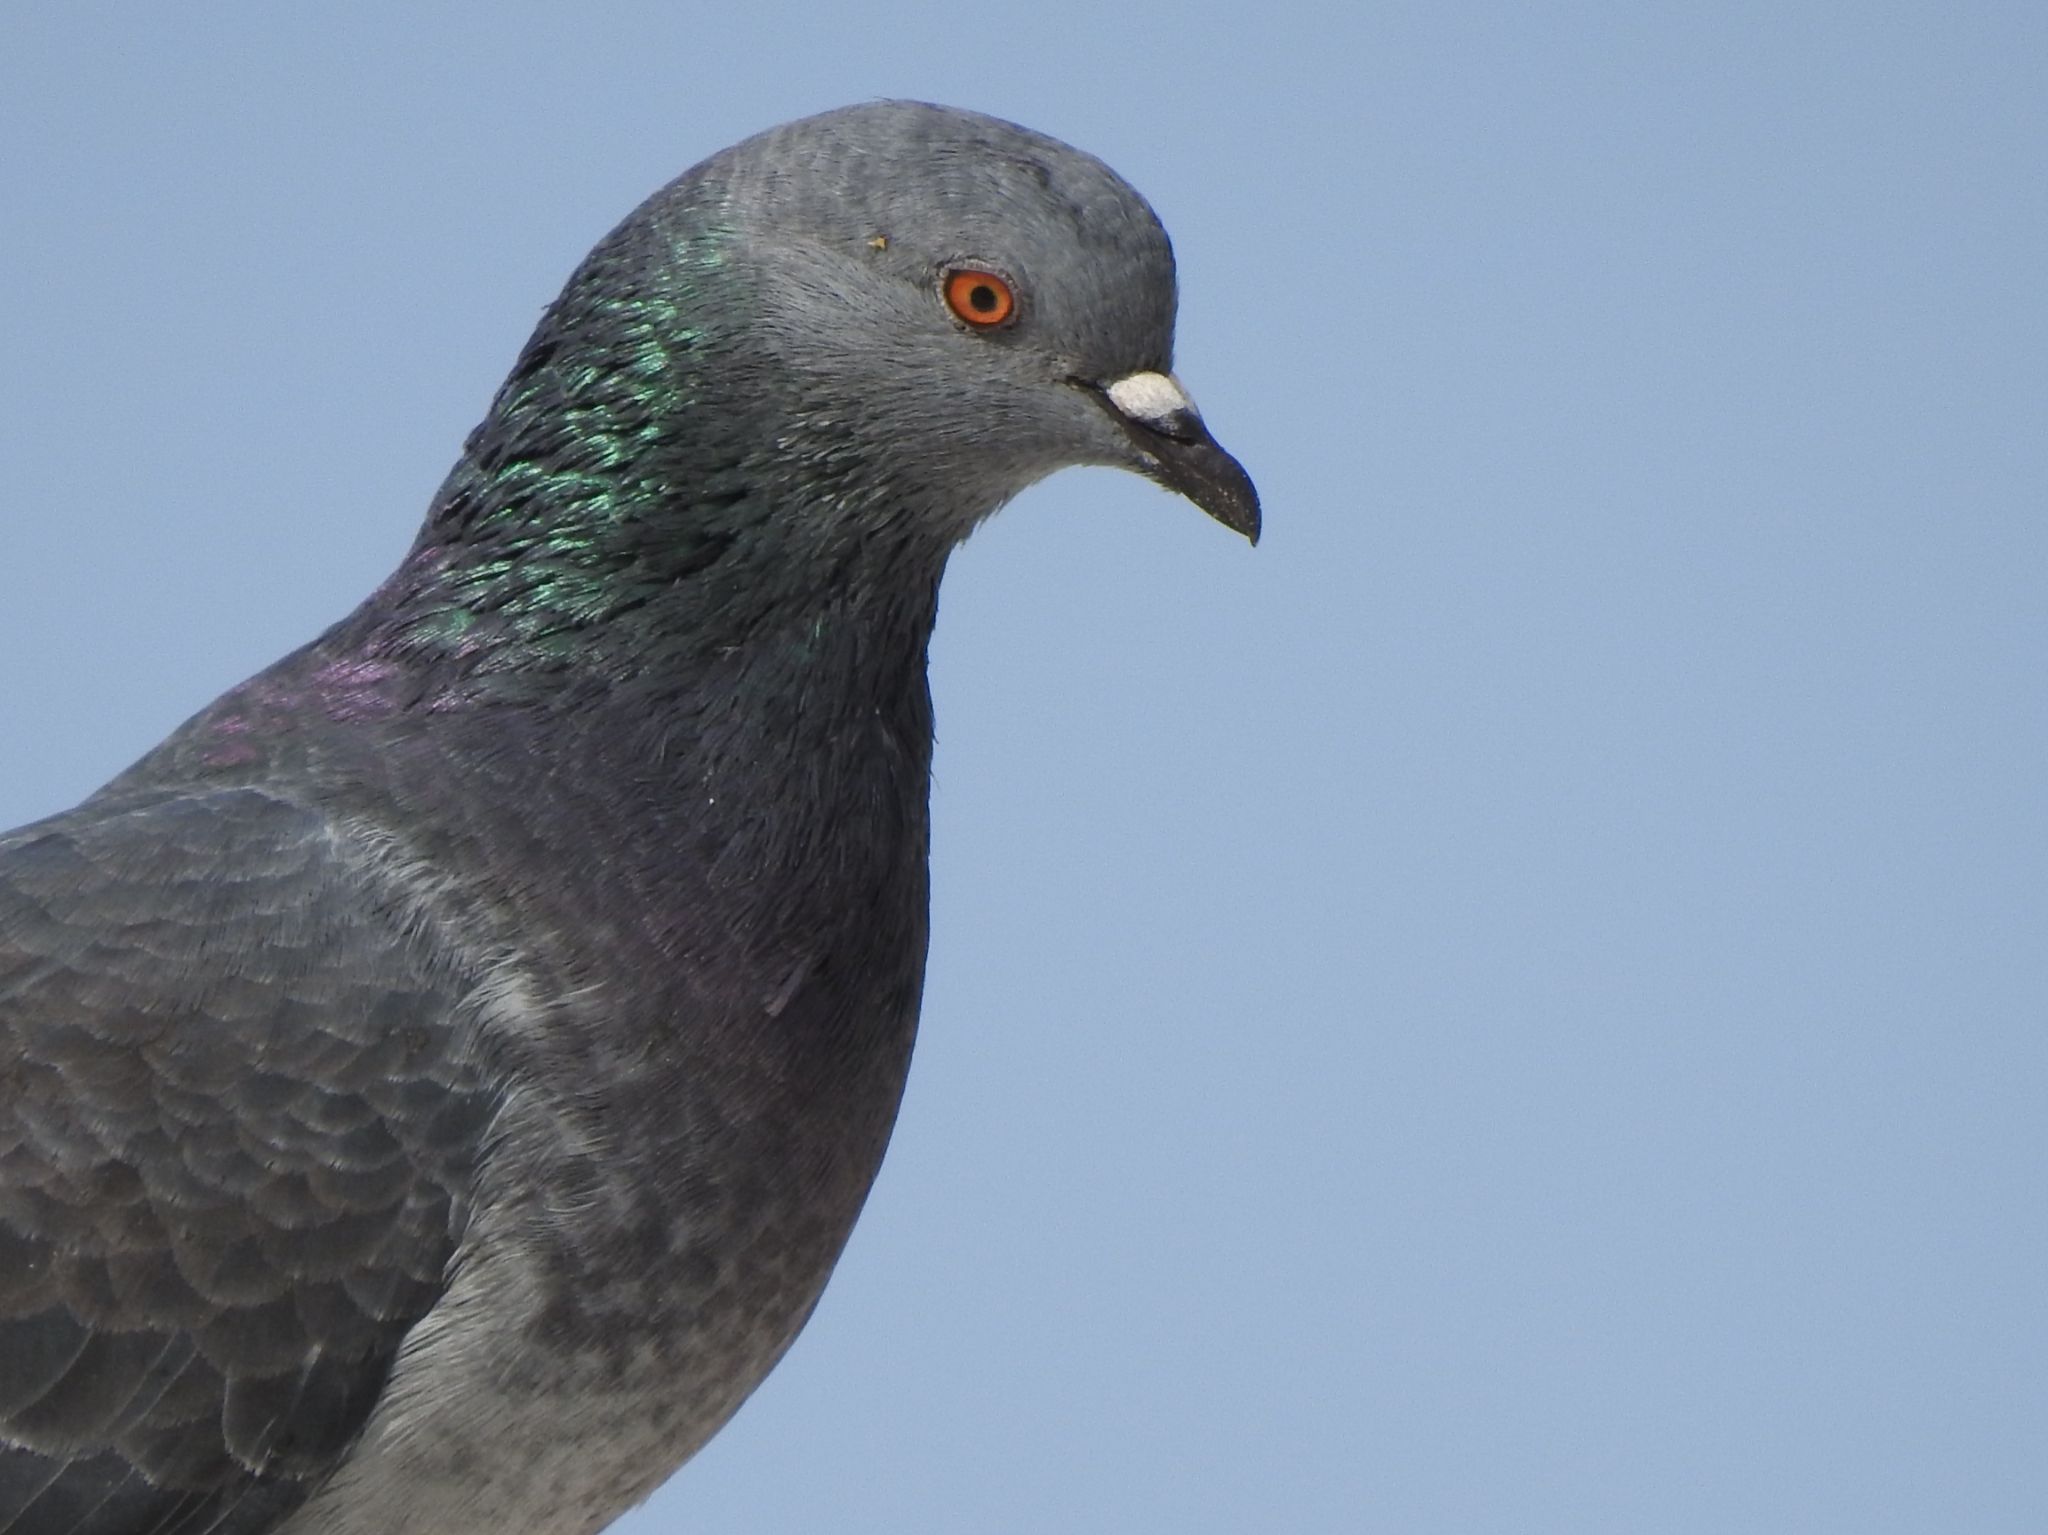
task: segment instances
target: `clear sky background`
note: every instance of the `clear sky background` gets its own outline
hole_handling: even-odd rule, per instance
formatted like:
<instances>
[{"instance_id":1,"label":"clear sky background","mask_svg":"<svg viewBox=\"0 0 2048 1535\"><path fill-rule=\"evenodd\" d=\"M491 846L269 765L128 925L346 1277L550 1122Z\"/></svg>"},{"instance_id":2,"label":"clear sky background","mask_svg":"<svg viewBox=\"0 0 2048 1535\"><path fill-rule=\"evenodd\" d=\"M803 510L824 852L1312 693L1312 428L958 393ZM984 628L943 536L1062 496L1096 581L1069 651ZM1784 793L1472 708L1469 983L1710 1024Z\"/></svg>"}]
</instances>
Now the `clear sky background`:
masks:
<instances>
[{"instance_id":1,"label":"clear sky background","mask_svg":"<svg viewBox=\"0 0 2048 1535\"><path fill-rule=\"evenodd\" d=\"M2048 1528L2048 686L2048 7L1747 5L985 6L8 6L0 46L0 825L69 805L208 699L348 609L389 567L534 320L585 249L644 194L708 152L774 121L873 95L919 95L1007 115L1104 155L1156 202L1182 256L1181 375L1265 493L1268 538L1257 551L1141 481L1076 471L1030 492L956 558L939 631L934 942L923 1039L891 1160L812 1328L732 1426L624 1532L2039 1532Z\"/></svg>"}]
</instances>

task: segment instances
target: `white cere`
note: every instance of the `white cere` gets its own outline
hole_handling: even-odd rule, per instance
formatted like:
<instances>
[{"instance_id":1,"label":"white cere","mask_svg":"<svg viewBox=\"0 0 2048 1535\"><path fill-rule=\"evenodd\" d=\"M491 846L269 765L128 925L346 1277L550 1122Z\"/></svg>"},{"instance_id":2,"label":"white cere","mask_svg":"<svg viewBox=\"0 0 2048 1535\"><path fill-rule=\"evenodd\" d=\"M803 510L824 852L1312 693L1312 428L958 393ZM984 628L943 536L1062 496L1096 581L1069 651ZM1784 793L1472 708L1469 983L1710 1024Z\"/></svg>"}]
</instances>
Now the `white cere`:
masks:
<instances>
[{"instance_id":1,"label":"white cere","mask_svg":"<svg viewBox=\"0 0 2048 1535\"><path fill-rule=\"evenodd\" d=\"M1179 414L1199 415L1194 403L1176 380L1168 375L1148 371L1129 375L1110 384L1105 392L1113 405L1124 414L1140 421L1157 421Z\"/></svg>"}]
</instances>

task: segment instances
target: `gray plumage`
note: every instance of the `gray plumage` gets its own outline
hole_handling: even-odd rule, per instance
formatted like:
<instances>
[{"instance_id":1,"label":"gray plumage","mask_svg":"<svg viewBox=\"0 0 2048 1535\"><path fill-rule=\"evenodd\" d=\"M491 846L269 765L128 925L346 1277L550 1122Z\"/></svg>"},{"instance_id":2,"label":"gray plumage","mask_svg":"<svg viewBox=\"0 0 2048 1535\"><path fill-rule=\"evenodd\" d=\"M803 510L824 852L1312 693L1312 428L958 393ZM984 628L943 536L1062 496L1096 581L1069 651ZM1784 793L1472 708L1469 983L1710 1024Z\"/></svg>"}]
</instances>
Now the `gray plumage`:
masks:
<instances>
[{"instance_id":1,"label":"gray plumage","mask_svg":"<svg viewBox=\"0 0 2048 1535\"><path fill-rule=\"evenodd\" d=\"M786 1349L817 1299L880 1163L908 1067L924 963L930 708L923 664L946 554L975 523L1036 478L1070 463L1114 463L1149 475L1255 536L1257 497L1169 376L1175 287L1168 241L1143 200L1100 162L1017 126L932 106L887 102L788 124L712 158L654 196L595 249L543 320L435 500L406 562L355 614L214 704L78 809L0 837L0 1535L486 1535L593 1531L645 1496L725 1422Z\"/></svg>"}]
</instances>

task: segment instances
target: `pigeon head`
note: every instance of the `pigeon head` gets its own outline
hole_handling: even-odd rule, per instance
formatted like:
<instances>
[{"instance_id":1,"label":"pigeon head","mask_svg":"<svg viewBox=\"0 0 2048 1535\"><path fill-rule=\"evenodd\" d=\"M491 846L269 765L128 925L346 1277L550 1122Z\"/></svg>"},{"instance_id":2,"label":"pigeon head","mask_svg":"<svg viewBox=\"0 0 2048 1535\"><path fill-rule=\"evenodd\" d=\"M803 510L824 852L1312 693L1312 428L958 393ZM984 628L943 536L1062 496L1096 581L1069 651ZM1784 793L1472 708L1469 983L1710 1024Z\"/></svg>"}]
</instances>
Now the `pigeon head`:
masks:
<instances>
[{"instance_id":1,"label":"pigeon head","mask_svg":"<svg viewBox=\"0 0 2048 1535\"><path fill-rule=\"evenodd\" d=\"M994 118L919 103L884 102L848 108L773 129L710 160L649 205L655 220L686 242L707 218L731 231L727 258L752 293L746 312L765 365L784 375L799 428L857 424L891 490L916 494L939 525L958 532L1034 481L1068 464L1101 464L1133 469L1187 495L1229 526L1256 539L1259 506L1248 476L1211 438L1170 368L1177 289L1168 235L1143 197L1100 161L1055 140Z\"/></svg>"},{"instance_id":2,"label":"pigeon head","mask_svg":"<svg viewBox=\"0 0 2048 1535\"><path fill-rule=\"evenodd\" d=\"M1066 465L1112 465L1146 474L1255 540L1259 503L1247 474L1213 439L1171 370L1176 291L1171 244L1147 202L1102 162L1045 136L985 116L918 103L883 101L782 125L711 157L650 197L594 249L547 312L439 495L402 585L408 633L422 612L470 649L495 628L554 635L690 591L701 635L845 582L928 586L955 541L1024 487Z\"/></svg>"}]
</instances>

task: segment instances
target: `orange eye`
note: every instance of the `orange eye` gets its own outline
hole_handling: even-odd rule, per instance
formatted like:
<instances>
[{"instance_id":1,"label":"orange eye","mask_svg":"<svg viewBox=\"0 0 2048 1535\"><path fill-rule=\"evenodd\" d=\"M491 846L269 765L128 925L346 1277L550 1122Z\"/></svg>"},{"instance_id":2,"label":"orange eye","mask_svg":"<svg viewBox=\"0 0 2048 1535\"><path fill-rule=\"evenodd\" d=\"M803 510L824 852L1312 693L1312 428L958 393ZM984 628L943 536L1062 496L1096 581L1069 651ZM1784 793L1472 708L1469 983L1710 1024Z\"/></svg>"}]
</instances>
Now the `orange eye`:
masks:
<instances>
[{"instance_id":1,"label":"orange eye","mask_svg":"<svg viewBox=\"0 0 2048 1535\"><path fill-rule=\"evenodd\" d=\"M1015 312L1015 297L1008 283L1002 278L986 270L960 269L948 273L944 285L944 294L947 304L958 317L973 327L987 329L1003 324Z\"/></svg>"}]
</instances>

